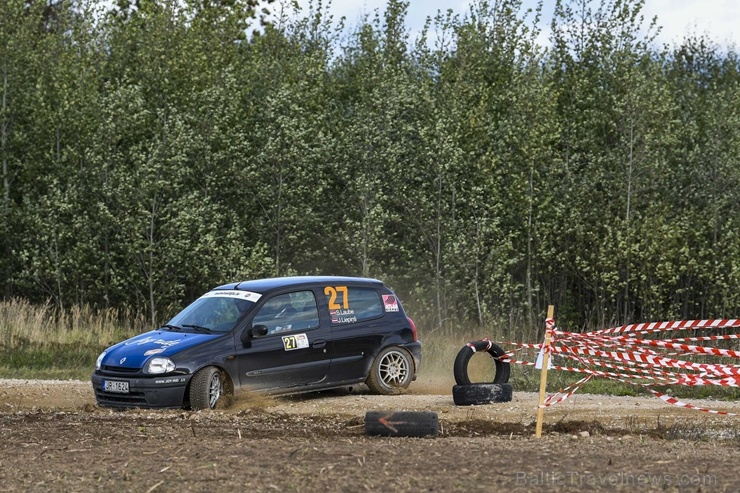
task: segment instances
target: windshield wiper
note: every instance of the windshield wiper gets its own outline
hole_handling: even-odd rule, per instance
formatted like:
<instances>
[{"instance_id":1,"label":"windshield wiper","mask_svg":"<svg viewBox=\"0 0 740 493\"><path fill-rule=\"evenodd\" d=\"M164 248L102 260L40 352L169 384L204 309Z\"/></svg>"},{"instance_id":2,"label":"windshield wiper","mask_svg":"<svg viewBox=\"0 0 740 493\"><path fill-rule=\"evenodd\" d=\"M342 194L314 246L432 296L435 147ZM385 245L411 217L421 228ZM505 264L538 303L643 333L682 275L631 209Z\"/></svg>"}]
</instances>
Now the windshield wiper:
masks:
<instances>
[{"instance_id":1,"label":"windshield wiper","mask_svg":"<svg viewBox=\"0 0 740 493\"><path fill-rule=\"evenodd\" d=\"M201 332L210 333L211 329L202 326L190 324L183 324L183 327L191 328L197 330L195 331Z\"/></svg>"},{"instance_id":2,"label":"windshield wiper","mask_svg":"<svg viewBox=\"0 0 740 493\"><path fill-rule=\"evenodd\" d=\"M162 326L162 328L166 328L170 330L179 332L182 331L182 328L178 326L169 324L166 324Z\"/></svg>"}]
</instances>

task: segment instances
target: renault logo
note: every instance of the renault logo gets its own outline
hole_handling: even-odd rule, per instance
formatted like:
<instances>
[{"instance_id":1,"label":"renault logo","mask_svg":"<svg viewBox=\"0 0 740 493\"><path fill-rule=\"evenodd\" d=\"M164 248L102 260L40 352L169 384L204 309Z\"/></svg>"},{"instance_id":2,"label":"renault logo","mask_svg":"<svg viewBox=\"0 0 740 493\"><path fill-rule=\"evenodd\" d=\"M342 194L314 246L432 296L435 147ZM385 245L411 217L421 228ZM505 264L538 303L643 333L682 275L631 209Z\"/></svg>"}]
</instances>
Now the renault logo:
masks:
<instances>
[{"instance_id":1,"label":"renault logo","mask_svg":"<svg viewBox=\"0 0 740 493\"><path fill-rule=\"evenodd\" d=\"M119 364L123 364L126 360L126 357L122 357L124 358L120 359Z\"/></svg>"}]
</instances>

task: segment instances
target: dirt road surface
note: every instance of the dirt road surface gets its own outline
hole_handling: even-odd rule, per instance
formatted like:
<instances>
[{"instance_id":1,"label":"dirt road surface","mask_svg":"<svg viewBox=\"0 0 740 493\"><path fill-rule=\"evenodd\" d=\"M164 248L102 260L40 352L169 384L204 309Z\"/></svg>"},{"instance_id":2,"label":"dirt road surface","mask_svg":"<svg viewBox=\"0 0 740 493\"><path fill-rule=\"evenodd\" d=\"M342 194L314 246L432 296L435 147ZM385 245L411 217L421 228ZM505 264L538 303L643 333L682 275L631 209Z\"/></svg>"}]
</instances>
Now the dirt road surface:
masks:
<instances>
[{"instance_id":1,"label":"dirt road surface","mask_svg":"<svg viewBox=\"0 0 740 493\"><path fill-rule=\"evenodd\" d=\"M561 492L583 491L716 492L740 492L738 417L712 414L671 406L654 397L615 397L578 394L545 411L543 438L534 438L538 395L515 391L513 402L467 407L454 406L451 394L430 393L423 386L403 396L372 396L359 389L350 394L333 392L277 398L241 395L226 409L208 412L131 410L115 411L96 408L90 382L0 380L0 491L9 492L323 492L452 492L456 491ZM439 414L440 432L435 438L368 437L364 435L364 413L371 411L433 411ZM705 400L691 403L716 410L740 413L740 403Z\"/></svg>"}]
</instances>

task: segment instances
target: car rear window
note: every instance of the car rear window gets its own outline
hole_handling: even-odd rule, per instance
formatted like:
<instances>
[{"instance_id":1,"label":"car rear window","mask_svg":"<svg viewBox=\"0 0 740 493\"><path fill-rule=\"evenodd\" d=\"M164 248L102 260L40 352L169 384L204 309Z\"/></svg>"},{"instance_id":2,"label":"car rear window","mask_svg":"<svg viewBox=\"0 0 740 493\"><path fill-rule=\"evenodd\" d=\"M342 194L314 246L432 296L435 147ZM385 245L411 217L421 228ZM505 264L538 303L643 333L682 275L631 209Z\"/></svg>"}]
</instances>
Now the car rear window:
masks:
<instances>
[{"instance_id":1,"label":"car rear window","mask_svg":"<svg viewBox=\"0 0 740 493\"><path fill-rule=\"evenodd\" d=\"M382 300L377 290L368 288L341 286L327 286L324 290L333 325L349 324L382 316L384 311Z\"/></svg>"}]
</instances>

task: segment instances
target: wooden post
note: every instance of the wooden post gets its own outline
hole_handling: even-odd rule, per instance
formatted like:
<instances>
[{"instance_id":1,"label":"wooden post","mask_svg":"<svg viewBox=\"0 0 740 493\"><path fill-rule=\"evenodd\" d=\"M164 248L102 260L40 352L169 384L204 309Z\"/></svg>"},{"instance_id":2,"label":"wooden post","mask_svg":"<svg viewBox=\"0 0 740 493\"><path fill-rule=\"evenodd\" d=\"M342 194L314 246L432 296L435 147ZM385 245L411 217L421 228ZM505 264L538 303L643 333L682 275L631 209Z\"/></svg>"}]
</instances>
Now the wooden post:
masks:
<instances>
[{"instance_id":1,"label":"wooden post","mask_svg":"<svg viewBox=\"0 0 740 493\"><path fill-rule=\"evenodd\" d=\"M542 433L542 426L544 414L544 408L543 406L545 399L547 379L547 372L549 365L549 356L550 358L549 348L551 340L551 330L554 326L554 306L549 304L546 322L546 330L543 348L543 352L541 373L539 393L539 398L535 438L540 438Z\"/></svg>"}]
</instances>

